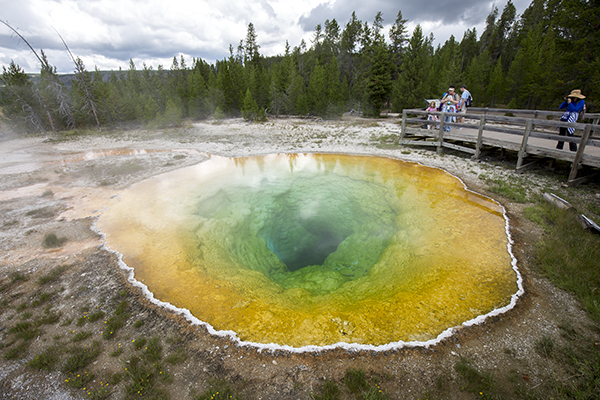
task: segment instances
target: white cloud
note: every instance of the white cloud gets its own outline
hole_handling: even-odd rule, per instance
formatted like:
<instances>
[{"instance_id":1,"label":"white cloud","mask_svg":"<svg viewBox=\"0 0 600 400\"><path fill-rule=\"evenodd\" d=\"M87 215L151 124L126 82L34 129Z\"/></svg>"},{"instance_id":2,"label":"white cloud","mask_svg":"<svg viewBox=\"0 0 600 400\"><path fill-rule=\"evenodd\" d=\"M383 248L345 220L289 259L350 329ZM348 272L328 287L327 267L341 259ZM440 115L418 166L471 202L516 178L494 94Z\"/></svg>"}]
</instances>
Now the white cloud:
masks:
<instances>
[{"instance_id":1,"label":"white cloud","mask_svg":"<svg viewBox=\"0 0 600 400\"><path fill-rule=\"evenodd\" d=\"M238 42L245 39L249 22L254 25L261 54L268 56L283 54L286 39L293 48L304 38L308 43L316 24L335 18L342 28L355 10L360 20L371 23L378 11L382 11L386 25L393 23L399 9L409 20L411 29L420 22L426 35L433 32L437 41L445 41L451 32L460 41L465 30L477 25L482 27L491 8L492 1L468 0L437 0L434 6L423 7L422 3L405 0L389 0L370 2L351 0L257 0L253 1L165 0L24 0L9 2L5 0L0 12L0 18L18 30L35 49L44 49L51 63L61 72L70 72L74 68L55 30L61 34L75 55L81 57L90 71L96 66L101 69L127 68L131 57L140 67L143 62L156 68L160 64L168 68L173 57L183 53L187 58L198 57L211 63L227 57L230 43L236 49ZM0 25L0 64L7 66L11 59L29 72L39 72L37 61L26 46L6 27ZM527 7L529 0L514 0L519 13ZM505 3L497 5L502 12Z\"/></svg>"}]
</instances>

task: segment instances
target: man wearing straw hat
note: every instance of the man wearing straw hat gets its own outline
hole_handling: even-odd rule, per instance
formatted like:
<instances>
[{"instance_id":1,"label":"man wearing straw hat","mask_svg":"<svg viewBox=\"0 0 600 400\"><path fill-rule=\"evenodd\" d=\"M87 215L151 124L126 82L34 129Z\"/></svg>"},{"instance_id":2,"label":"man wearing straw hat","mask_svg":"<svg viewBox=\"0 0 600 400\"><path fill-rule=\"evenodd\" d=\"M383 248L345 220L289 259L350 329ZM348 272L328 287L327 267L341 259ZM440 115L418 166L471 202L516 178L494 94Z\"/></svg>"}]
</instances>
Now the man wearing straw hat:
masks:
<instances>
[{"instance_id":1,"label":"man wearing straw hat","mask_svg":"<svg viewBox=\"0 0 600 400\"><path fill-rule=\"evenodd\" d=\"M572 90L572 91L565 99L565 100L559 107L559 109L566 109L566 111L561 118L561 121L570 122L576 122L580 114L585 108L585 101L583 100L585 96L581 94L581 90ZM559 127L559 136L573 136L575 128ZM573 142L569 142L569 147L570 151L577 151L577 144ZM558 149L563 149L564 142L559 141L556 147Z\"/></svg>"}]
</instances>

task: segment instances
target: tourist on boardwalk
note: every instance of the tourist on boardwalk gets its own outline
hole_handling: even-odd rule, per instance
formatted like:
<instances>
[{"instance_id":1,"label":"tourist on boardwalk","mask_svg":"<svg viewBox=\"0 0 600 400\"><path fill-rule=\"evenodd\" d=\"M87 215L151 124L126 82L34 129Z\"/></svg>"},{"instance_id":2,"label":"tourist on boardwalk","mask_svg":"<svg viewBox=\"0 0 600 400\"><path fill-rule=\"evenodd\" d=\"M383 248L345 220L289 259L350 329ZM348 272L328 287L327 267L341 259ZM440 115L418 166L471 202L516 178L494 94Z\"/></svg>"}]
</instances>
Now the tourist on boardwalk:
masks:
<instances>
[{"instance_id":1,"label":"tourist on boardwalk","mask_svg":"<svg viewBox=\"0 0 600 400\"><path fill-rule=\"evenodd\" d=\"M435 101L431 101L429 104L429 107L425 110L428 112L434 111L438 111L438 109ZM439 119L437 115L429 114L427 116L428 121L439 121ZM433 125L427 125L427 129L433 129Z\"/></svg>"},{"instance_id":2,"label":"tourist on boardwalk","mask_svg":"<svg viewBox=\"0 0 600 400\"><path fill-rule=\"evenodd\" d=\"M441 101L443 105L442 111L448 113L455 113L457 104L460 102L460 97L455 92L455 86L450 86L447 93L445 93ZM456 122L456 117L445 116L444 122ZM452 127L448 125L444 125L444 131L450 131Z\"/></svg>"},{"instance_id":3,"label":"tourist on boardwalk","mask_svg":"<svg viewBox=\"0 0 600 400\"><path fill-rule=\"evenodd\" d=\"M467 90L466 86L464 84L460 86L461 96L460 102L458 108L458 112L462 114L465 114L469 105L467 105L467 103L471 97L471 93ZM464 123L465 120L464 115L461 119L461 123Z\"/></svg>"},{"instance_id":4,"label":"tourist on boardwalk","mask_svg":"<svg viewBox=\"0 0 600 400\"><path fill-rule=\"evenodd\" d=\"M583 96L580 90L572 90L572 92L566 97L564 102L559 107L559 109L566 109L566 112L561 116L561 121L570 122L576 122L580 114L585 108L584 94ZM559 127L559 136L573 136L575 128ZM577 151L577 144L573 142L569 142L570 151ZM564 142L559 141L556 147L558 149L563 149Z\"/></svg>"}]
</instances>

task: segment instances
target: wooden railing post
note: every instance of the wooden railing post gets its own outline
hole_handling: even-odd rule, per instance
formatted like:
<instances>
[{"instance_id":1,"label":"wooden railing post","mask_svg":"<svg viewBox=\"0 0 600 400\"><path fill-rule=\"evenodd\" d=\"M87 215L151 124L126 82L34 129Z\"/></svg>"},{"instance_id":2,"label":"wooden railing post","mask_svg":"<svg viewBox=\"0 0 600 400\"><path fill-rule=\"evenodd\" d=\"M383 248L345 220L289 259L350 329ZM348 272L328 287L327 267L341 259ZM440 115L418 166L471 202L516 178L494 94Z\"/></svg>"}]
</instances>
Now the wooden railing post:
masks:
<instances>
[{"instance_id":1,"label":"wooden railing post","mask_svg":"<svg viewBox=\"0 0 600 400\"><path fill-rule=\"evenodd\" d=\"M401 130L400 139L403 140L405 136L406 129L406 125L407 113L406 109L403 109L402 114L402 119Z\"/></svg>"},{"instance_id":2,"label":"wooden railing post","mask_svg":"<svg viewBox=\"0 0 600 400\"><path fill-rule=\"evenodd\" d=\"M485 115L484 115L480 117L479 129L478 134L476 145L476 153L475 151L474 159L479 159L481 152L482 140L483 132L485 124Z\"/></svg>"},{"instance_id":3,"label":"wooden railing post","mask_svg":"<svg viewBox=\"0 0 600 400\"><path fill-rule=\"evenodd\" d=\"M527 148L527 144L533 124L533 120L531 119L527 119L526 126L521 145L520 149L518 153L518 159L516 168L517 172L521 167L523 163L523 161L527 153L526 152Z\"/></svg>"},{"instance_id":4,"label":"wooden railing post","mask_svg":"<svg viewBox=\"0 0 600 400\"><path fill-rule=\"evenodd\" d=\"M585 148L586 145L591 133L591 125L587 124L584 130L584 132L581 140L574 160L572 166L570 174L567 183L569 183L575 179L576 177L579 166L582 160Z\"/></svg>"},{"instance_id":5,"label":"wooden railing post","mask_svg":"<svg viewBox=\"0 0 600 400\"><path fill-rule=\"evenodd\" d=\"M438 139L437 152L441 154L442 149L443 139L445 120L446 113L442 112L440 118L440 125L438 135Z\"/></svg>"}]
</instances>

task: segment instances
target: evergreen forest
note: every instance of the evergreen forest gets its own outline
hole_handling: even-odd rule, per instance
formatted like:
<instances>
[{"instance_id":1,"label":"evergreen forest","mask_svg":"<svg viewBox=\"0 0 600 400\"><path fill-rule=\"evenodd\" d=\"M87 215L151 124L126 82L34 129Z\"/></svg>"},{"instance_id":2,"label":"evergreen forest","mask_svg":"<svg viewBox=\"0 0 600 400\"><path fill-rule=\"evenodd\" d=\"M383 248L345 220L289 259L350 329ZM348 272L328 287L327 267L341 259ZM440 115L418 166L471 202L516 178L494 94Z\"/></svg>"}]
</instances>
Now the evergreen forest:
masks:
<instances>
[{"instance_id":1,"label":"evergreen forest","mask_svg":"<svg viewBox=\"0 0 600 400\"><path fill-rule=\"evenodd\" d=\"M67 80L58 74L42 50L38 53L30 46L42 66L39 74L32 78L13 62L3 67L0 103L3 117L24 131L46 133L74 129L132 124L154 126L177 125L185 119L198 120L210 118L242 117L248 120L262 120L283 115L309 115L334 119L351 110L365 116L378 117L383 109L398 112L406 108L425 108L425 98L438 98L452 85L465 84L473 95L475 107L501 107L521 109L557 109L563 98L573 89L582 89L589 112L600 112L597 98L600 88L600 4L598 0L533 0L521 16L517 16L515 5L509 0L502 10L495 8L487 17L484 31L467 30L460 41L453 36L434 48L432 35L427 36L419 25L408 33L407 21L399 10L389 30L384 29L384 16L378 12L372 21L360 21L354 12L343 27L334 18L316 26L310 42L291 48L286 41L285 54L269 57L261 56L259 42L253 23L248 24L247 35L235 46L229 45L229 57L211 64L199 58L188 60L176 56L168 68L136 65L131 61L127 70L103 72L95 68L92 72L65 46L74 63L74 72Z\"/></svg>"}]
</instances>

